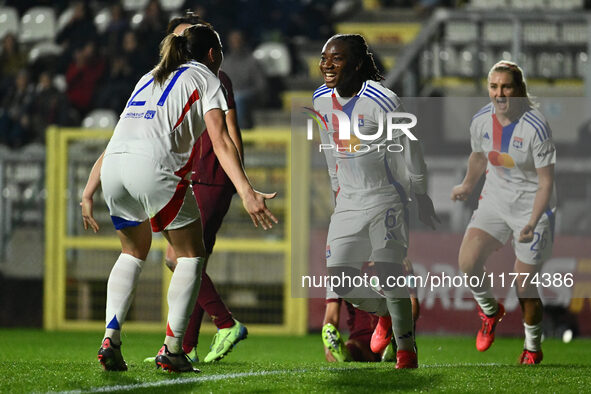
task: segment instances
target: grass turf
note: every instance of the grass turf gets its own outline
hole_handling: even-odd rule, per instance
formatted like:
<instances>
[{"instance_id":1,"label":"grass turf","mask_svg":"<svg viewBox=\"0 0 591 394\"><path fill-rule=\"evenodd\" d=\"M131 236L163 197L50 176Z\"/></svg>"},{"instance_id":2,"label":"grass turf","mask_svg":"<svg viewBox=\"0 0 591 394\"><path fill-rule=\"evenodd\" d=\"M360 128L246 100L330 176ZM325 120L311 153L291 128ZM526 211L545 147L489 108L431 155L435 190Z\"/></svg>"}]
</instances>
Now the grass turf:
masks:
<instances>
[{"instance_id":1,"label":"grass turf","mask_svg":"<svg viewBox=\"0 0 591 394\"><path fill-rule=\"evenodd\" d=\"M0 393L77 391L86 392L342 392L369 392L373 393L397 391L420 392L589 392L591 385L591 339L575 339L568 345L554 339L544 342L544 362L537 366L519 366L517 362L523 340L512 338L498 338L492 348L484 354L474 350L474 338L460 337L420 336L418 340L420 369L395 371L393 364L367 363L328 364L324 362L320 335L300 337L264 336L251 335L246 341L241 342L227 358L215 364L200 364L201 374L170 374L155 370L154 365L142 362L144 358L155 354L161 345L162 335L134 333L124 334L122 350L129 366L128 372L103 372L96 358L102 333L46 332L38 330L0 329L0 369L3 373L0 382ZM201 335L200 358L204 357L211 339L211 335Z\"/></svg>"}]
</instances>

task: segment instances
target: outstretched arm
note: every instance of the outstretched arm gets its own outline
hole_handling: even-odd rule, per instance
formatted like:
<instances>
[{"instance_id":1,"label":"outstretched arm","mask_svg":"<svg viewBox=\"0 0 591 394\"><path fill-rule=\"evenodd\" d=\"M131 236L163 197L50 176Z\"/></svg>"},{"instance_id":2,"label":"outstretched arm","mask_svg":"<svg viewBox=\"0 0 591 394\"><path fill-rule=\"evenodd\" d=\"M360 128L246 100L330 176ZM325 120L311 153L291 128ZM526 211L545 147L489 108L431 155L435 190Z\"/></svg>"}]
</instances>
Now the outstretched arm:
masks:
<instances>
[{"instance_id":1,"label":"outstretched arm","mask_svg":"<svg viewBox=\"0 0 591 394\"><path fill-rule=\"evenodd\" d=\"M92 168L82 195L82 200L80 204L82 211L82 216L84 228L86 230L90 227L95 233L99 231L99 227L93 216L93 197L100 184L100 172L104 155L104 151L96 161Z\"/></svg>"},{"instance_id":2,"label":"outstretched arm","mask_svg":"<svg viewBox=\"0 0 591 394\"><path fill-rule=\"evenodd\" d=\"M243 202L244 207L251 217L253 223L257 228L259 223L265 230L272 227L272 223L278 223L278 221L266 206L265 200L270 199L275 197L276 193L266 194L255 191L252 187L243 169L237 149L229 135L226 125L223 111L219 109L212 109L205 114L204 118L214 151L224 170L234 185Z\"/></svg>"}]
</instances>

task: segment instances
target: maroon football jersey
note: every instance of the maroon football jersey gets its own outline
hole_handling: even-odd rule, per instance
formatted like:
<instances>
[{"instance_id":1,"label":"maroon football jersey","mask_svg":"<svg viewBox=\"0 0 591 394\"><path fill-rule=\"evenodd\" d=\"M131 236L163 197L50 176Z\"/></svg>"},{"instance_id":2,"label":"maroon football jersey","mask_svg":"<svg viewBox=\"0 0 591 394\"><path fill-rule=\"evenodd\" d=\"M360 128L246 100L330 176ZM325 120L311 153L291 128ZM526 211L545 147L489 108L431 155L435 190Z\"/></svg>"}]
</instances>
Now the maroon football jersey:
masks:
<instances>
[{"instance_id":1,"label":"maroon football jersey","mask_svg":"<svg viewBox=\"0 0 591 394\"><path fill-rule=\"evenodd\" d=\"M204 132L196 143L196 150L192 168L193 172L192 179L195 183L206 185L232 185L232 183L222 168L220 163L214 153L211 140L208 133ZM235 104L231 80L224 72L220 70L218 75L225 92L229 109L235 108Z\"/></svg>"}]
</instances>

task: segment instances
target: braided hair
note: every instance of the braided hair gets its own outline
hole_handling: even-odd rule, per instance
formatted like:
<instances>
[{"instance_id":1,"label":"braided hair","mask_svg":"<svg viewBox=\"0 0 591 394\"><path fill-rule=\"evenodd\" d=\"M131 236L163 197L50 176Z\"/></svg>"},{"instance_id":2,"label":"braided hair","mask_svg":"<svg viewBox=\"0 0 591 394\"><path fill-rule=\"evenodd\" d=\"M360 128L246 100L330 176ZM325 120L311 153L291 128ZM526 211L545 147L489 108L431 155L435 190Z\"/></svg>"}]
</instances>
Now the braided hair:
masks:
<instances>
[{"instance_id":1,"label":"braided hair","mask_svg":"<svg viewBox=\"0 0 591 394\"><path fill-rule=\"evenodd\" d=\"M380 73L375 63L373 55L369 50L368 45L364 37L358 34L338 34L331 37L329 41L336 40L344 42L349 48L353 61L359 61L361 64L359 71L360 77L364 80L372 80L378 82L385 79Z\"/></svg>"}]
</instances>

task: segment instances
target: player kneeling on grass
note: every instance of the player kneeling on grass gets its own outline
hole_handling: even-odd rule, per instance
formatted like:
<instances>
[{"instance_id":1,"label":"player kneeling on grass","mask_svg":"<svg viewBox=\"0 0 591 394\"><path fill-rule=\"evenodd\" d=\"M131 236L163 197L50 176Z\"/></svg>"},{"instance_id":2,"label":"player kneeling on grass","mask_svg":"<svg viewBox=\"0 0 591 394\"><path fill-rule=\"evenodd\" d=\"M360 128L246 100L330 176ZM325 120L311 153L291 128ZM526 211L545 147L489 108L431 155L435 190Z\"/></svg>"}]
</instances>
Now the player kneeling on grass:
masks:
<instances>
[{"instance_id":1,"label":"player kneeling on grass","mask_svg":"<svg viewBox=\"0 0 591 394\"><path fill-rule=\"evenodd\" d=\"M234 184L255 226L261 225L265 229L270 228L276 220L265 204L266 198L273 198L275 194L262 194L255 191L250 184L242 166L235 146L228 134L224 118L227 106L217 74L223 57L219 36L210 26L194 25L184 31L182 35L168 35L161 44L161 60L154 70L143 76L137 84L123 112L106 149L93 168L81 202L84 225L97 231L98 227L92 215L92 197L100 182L114 224L121 242L122 252L110 274L107 286L106 319L106 331L97 357L106 371L127 371L127 365L122 357L120 333L131 303L138 279L151 245L151 231L161 232L172 246L177 257L177 265L170 282L168 294L168 314L165 341L155 360L157 367L170 371L179 372L195 371L182 349L182 341L199 289L205 253L198 207L189 185L192 153L195 142L206 128L211 138L214 150L224 169Z\"/></svg>"},{"instance_id":2,"label":"player kneeling on grass","mask_svg":"<svg viewBox=\"0 0 591 394\"><path fill-rule=\"evenodd\" d=\"M426 167L419 142L411 138L398 128L388 133L381 132L390 112L399 111L401 103L397 96L379 83L383 78L377 70L364 38L359 35L334 35L323 47L319 66L325 82L313 95L314 109L324 119L325 127L319 132L323 146L335 146L339 148L324 150L336 203L329 226L326 250L327 270L330 277L339 277L352 279L332 288L337 295L360 309L382 316L390 316L397 346L396 368L418 368L418 363L415 345L411 302L407 288L394 286L386 278L396 278L404 275L403 261L407 254L408 242L408 197L412 180L421 221L434 228L433 219L437 220L431 199L426 193ZM361 275L363 262L373 260L384 296L377 294ZM362 150L350 149L355 143L353 138L343 140L343 129L352 124L365 138ZM404 151L383 148L383 146L402 146Z\"/></svg>"},{"instance_id":3,"label":"player kneeling on grass","mask_svg":"<svg viewBox=\"0 0 591 394\"><path fill-rule=\"evenodd\" d=\"M528 98L527 88L521 68L512 62L500 61L491 68L488 77L488 91L491 102L474 115L470 128L472 152L469 158L467 173L462 183L454 187L450 199L463 201L470 195L481 176L486 173L486 179L479 201L478 209L474 213L461 244L459 255L459 266L462 272L479 277L484 277L484 266L491 253L499 249L511 238L516 257L513 271L519 275L516 288L523 314L525 337L524 347L519 362L523 364L539 364L543 357L541 345L543 308L537 288L532 280L552 253L556 199L554 184L554 167L556 155L550 128L544 117L532 104ZM505 314L504 306L495 299L489 282L485 282L471 290L478 305L482 326L477 335L476 346L479 351L486 351L494 342L496 326Z\"/></svg>"},{"instance_id":4,"label":"player kneeling on grass","mask_svg":"<svg viewBox=\"0 0 591 394\"><path fill-rule=\"evenodd\" d=\"M391 316L377 316L356 308L349 303L345 302L348 314L347 324L349 331L349 337L345 343L339 331L340 311L342 299L338 298L335 293L328 289L327 294L325 315L323 323L322 336L326 361L331 362L344 362L351 361L374 362L378 361L389 362L396 360L396 343L393 339ZM415 288L409 288L412 306L412 313L415 326L420 313L420 307ZM410 261L407 257L404 261L405 273L413 276L413 269ZM374 263L369 263L367 267L372 267Z\"/></svg>"}]
</instances>

